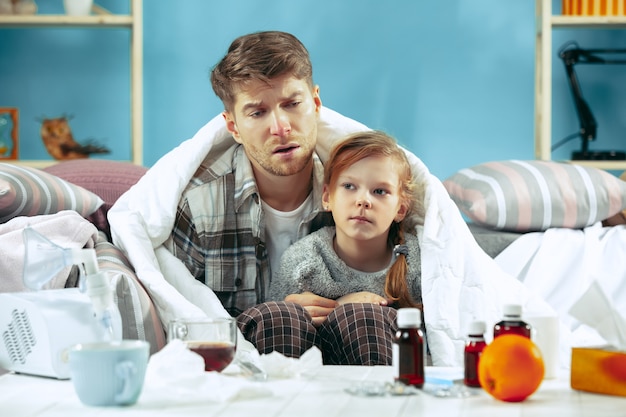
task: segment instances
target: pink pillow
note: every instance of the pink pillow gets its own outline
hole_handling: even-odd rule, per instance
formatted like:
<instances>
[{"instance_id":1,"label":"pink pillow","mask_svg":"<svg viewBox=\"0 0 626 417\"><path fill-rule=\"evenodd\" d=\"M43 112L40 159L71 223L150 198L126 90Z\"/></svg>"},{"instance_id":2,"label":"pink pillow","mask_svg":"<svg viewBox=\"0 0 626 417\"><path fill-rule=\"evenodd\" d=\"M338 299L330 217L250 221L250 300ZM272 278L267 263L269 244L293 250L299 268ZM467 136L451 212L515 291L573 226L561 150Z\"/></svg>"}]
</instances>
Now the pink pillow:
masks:
<instances>
[{"instance_id":1,"label":"pink pillow","mask_svg":"<svg viewBox=\"0 0 626 417\"><path fill-rule=\"evenodd\" d=\"M108 211L118 198L140 179L148 169L128 162L97 159L80 159L63 161L43 169L45 171L69 182L87 189L100 197L105 202L98 210L89 217L99 230L105 231L109 235L109 227L107 217Z\"/></svg>"}]
</instances>

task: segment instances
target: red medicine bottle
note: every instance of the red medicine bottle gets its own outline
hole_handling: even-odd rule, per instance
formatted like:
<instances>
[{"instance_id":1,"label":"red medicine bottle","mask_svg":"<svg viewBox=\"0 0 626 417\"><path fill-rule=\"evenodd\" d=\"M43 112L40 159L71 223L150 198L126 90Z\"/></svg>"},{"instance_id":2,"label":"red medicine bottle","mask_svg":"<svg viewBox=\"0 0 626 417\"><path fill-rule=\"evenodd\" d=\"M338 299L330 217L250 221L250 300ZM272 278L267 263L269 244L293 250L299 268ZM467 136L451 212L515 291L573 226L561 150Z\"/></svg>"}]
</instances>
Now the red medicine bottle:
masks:
<instances>
[{"instance_id":1,"label":"red medicine bottle","mask_svg":"<svg viewBox=\"0 0 626 417\"><path fill-rule=\"evenodd\" d=\"M486 346L484 335L486 329L486 325L484 321L474 321L470 323L468 334L468 338L465 346L464 355L464 385L471 387L481 387L478 375L478 368L479 360L483 350Z\"/></svg>"},{"instance_id":2,"label":"red medicine bottle","mask_svg":"<svg viewBox=\"0 0 626 417\"><path fill-rule=\"evenodd\" d=\"M522 320L521 316L522 312L522 307L518 304L507 304L503 306L503 313L504 315L503 320L495 324L493 334L494 338L504 334L516 334L529 338L531 338L531 326Z\"/></svg>"},{"instance_id":3,"label":"red medicine bottle","mask_svg":"<svg viewBox=\"0 0 626 417\"><path fill-rule=\"evenodd\" d=\"M392 359L395 376L395 380L420 388L423 386L425 378L424 368L425 362L425 357L423 333L420 328L421 324L421 311L416 308L399 308L397 314L397 321L398 329L393 342L392 351L393 355Z\"/></svg>"}]
</instances>

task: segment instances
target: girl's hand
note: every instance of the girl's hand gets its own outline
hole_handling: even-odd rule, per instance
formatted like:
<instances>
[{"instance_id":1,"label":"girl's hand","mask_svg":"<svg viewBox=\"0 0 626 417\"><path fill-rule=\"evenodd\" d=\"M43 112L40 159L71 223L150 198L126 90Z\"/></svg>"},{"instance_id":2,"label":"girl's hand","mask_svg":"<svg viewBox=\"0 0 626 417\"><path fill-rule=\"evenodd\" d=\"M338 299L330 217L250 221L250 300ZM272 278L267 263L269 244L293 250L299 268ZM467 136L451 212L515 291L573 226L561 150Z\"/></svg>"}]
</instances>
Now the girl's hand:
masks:
<instances>
[{"instance_id":1,"label":"girl's hand","mask_svg":"<svg viewBox=\"0 0 626 417\"><path fill-rule=\"evenodd\" d=\"M331 313L338 304L335 300L330 299L319 296L311 292L305 292L300 294L292 294L287 296L284 301L299 304L307 310L312 318L314 326L318 326L326 320L329 313Z\"/></svg>"},{"instance_id":2,"label":"girl's hand","mask_svg":"<svg viewBox=\"0 0 626 417\"><path fill-rule=\"evenodd\" d=\"M381 305L385 306L388 305L388 300L376 294L365 291L360 292L352 293L343 296L336 300L338 304L357 303L368 303Z\"/></svg>"}]
</instances>

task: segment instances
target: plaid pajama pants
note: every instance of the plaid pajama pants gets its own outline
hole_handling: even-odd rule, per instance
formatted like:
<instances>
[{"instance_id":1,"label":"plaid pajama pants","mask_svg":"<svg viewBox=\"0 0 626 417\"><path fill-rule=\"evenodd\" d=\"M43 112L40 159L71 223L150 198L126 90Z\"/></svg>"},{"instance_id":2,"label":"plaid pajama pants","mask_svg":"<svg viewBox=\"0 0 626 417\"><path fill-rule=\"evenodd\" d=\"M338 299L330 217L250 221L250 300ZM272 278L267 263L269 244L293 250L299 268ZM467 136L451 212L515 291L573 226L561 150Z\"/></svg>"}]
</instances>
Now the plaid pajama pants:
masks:
<instances>
[{"instance_id":1,"label":"plaid pajama pants","mask_svg":"<svg viewBox=\"0 0 626 417\"><path fill-rule=\"evenodd\" d=\"M308 312L299 304L282 302L267 302L245 310L237 319L239 327L246 339L253 343L261 354L277 351L288 357L299 357L312 346L317 346L322 352L324 364L331 365L392 365L392 341L397 329L395 308L370 304L346 304L337 307L319 327L315 327Z\"/></svg>"}]
</instances>

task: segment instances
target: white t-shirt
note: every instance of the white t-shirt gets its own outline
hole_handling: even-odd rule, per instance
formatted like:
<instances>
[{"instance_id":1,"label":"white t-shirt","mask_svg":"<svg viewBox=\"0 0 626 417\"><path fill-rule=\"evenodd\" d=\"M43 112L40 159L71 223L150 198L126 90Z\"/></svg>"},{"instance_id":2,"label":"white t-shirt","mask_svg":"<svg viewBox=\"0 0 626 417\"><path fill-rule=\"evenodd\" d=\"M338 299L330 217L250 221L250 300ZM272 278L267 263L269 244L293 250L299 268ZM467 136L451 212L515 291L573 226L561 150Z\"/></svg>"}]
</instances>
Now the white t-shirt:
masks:
<instances>
[{"instance_id":1,"label":"white t-shirt","mask_svg":"<svg viewBox=\"0 0 626 417\"><path fill-rule=\"evenodd\" d=\"M305 213L311 213L313 201L312 194L309 194L307 198L299 207L292 211L288 212L279 211L269 206L262 199L261 201L265 216L265 221L266 231L265 235L266 239L266 247L269 257L271 271L273 273L279 269L281 257L286 249L298 239L298 228L303 219Z\"/></svg>"}]
</instances>

